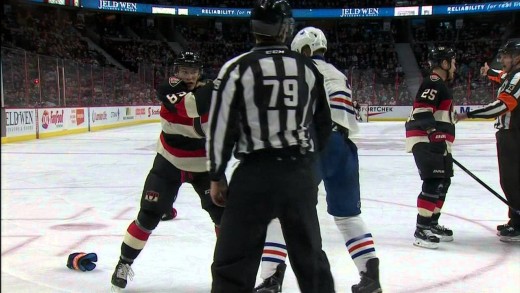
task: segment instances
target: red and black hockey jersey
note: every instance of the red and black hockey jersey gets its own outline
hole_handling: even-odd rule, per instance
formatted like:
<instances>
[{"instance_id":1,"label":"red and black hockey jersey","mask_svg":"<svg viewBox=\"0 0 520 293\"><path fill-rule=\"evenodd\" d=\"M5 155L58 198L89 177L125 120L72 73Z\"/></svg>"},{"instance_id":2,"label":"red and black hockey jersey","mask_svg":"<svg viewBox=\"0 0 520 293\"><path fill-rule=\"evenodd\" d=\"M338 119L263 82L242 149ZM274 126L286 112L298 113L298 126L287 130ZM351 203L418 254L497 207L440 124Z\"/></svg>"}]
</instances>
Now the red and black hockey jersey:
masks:
<instances>
[{"instance_id":1,"label":"red and black hockey jersey","mask_svg":"<svg viewBox=\"0 0 520 293\"><path fill-rule=\"evenodd\" d=\"M162 104L160 114L162 131L157 144L157 152L167 159L171 163L178 168L185 171L198 172L207 172L205 142L205 131L207 127L208 115L211 95L206 95L205 92L211 93L211 91L206 91L199 87L192 92L185 95L183 99L175 105L175 110L169 110ZM212 89L212 82L203 86ZM203 94L198 93L203 92Z\"/></svg>"},{"instance_id":2,"label":"red and black hockey jersey","mask_svg":"<svg viewBox=\"0 0 520 293\"><path fill-rule=\"evenodd\" d=\"M411 152L414 145L420 142L429 142L427 130L431 129L435 129L445 134L447 138L446 140L448 152L451 152L451 146L455 139L455 133L453 99L452 93L440 76L435 73L431 73L428 77L425 78L418 91L413 106L413 110L405 125L406 131L406 151Z\"/></svg>"}]
</instances>

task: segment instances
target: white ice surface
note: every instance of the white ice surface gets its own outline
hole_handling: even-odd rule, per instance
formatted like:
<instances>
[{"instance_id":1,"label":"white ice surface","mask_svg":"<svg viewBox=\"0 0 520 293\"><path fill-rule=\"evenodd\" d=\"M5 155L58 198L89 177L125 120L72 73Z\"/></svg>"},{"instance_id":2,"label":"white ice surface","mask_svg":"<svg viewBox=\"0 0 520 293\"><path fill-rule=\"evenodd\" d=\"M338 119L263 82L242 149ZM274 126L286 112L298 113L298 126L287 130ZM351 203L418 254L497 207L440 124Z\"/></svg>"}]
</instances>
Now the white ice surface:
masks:
<instances>
[{"instance_id":1,"label":"white ice surface","mask_svg":"<svg viewBox=\"0 0 520 293\"><path fill-rule=\"evenodd\" d=\"M143 183L154 159L156 142L160 129L159 123L34 141L1 145L1 290L5 292L110 292L110 276L119 256L121 242L126 228L136 215ZM456 166L440 223L454 229L454 242L441 244L437 251L412 246L415 225L417 197L421 184L412 156L404 152L404 122L373 122L360 125L362 131L354 138L359 147L363 217L375 239L376 251L381 261L381 282L385 292L485 292L520 293L520 245L500 242L495 234L495 226L506 222L507 206ZM175 220L161 223L151 236L144 250L134 264L135 277L124 292L209 292L211 284L210 268L215 238L210 218L200 207L200 201L190 185L183 185L175 205L179 215ZM462 122L457 125L457 137L453 156L497 192L503 194L499 184L493 122ZM331 217L326 212L325 194L320 186L318 210L323 238L323 246L329 258L337 292L350 292L350 286L359 281L356 269ZM89 273L69 270L65 265L68 254L81 251L98 253L97 268ZM288 268L284 284L284 293L299 292L292 269Z\"/></svg>"}]
</instances>

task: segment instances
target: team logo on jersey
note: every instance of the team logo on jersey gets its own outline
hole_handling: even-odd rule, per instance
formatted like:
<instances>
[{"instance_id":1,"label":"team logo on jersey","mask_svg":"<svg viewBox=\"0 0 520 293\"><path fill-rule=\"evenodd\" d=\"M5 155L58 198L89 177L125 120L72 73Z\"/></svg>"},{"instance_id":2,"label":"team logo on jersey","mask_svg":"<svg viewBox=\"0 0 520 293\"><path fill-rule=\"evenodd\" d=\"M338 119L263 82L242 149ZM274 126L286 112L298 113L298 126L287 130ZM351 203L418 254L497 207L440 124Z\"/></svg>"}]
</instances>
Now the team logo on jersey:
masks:
<instances>
[{"instance_id":1,"label":"team logo on jersey","mask_svg":"<svg viewBox=\"0 0 520 293\"><path fill-rule=\"evenodd\" d=\"M159 193L154 191L146 191L145 197L144 199L151 202L158 202L159 198Z\"/></svg>"},{"instance_id":2,"label":"team logo on jersey","mask_svg":"<svg viewBox=\"0 0 520 293\"><path fill-rule=\"evenodd\" d=\"M170 77L169 79L169 83L171 87L174 87L182 81L179 78L175 77Z\"/></svg>"},{"instance_id":3,"label":"team logo on jersey","mask_svg":"<svg viewBox=\"0 0 520 293\"><path fill-rule=\"evenodd\" d=\"M440 77L437 75L434 74L430 75L430 77L431 81L435 81L433 82L440 80Z\"/></svg>"}]
</instances>

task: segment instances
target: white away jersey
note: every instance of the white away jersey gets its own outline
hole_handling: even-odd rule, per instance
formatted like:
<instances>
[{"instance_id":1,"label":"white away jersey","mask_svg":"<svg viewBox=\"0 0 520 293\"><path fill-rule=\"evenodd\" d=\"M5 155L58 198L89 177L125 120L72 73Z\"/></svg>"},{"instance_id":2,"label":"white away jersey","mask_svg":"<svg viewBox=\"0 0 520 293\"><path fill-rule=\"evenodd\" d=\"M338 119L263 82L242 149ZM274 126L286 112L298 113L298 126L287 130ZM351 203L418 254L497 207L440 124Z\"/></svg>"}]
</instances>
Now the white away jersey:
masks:
<instances>
[{"instance_id":1,"label":"white away jersey","mask_svg":"<svg viewBox=\"0 0 520 293\"><path fill-rule=\"evenodd\" d=\"M324 77L326 93L327 93L331 111L331 117L334 122L348 129L350 134L358 132L359 130L355 117L355 113L352 101L352 91L349 86L346 76L337 69L331 64L318 57L314 56L313 59L316 63L317 67Z\"/></svg>"}]
</instances>

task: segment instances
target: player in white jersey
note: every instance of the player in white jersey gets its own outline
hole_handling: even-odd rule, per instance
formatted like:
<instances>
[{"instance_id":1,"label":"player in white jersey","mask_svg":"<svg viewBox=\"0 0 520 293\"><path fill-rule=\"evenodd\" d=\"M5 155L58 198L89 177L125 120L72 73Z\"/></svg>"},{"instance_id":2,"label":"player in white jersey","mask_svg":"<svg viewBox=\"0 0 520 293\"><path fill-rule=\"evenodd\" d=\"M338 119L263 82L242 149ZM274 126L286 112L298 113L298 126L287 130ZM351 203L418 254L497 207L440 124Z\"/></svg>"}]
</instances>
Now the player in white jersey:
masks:
<instances>
[{"instance_id":1,"label":"player in white jersey","mask_svg":"<svg viewBox=\"0 0 520 293\"><path fill-rule=\"evenodd\" d=\"M320 154L318 167L325 187L328 213L333 216L336 224L345 241L346 248L358 269L361 279L360 283L352 286L352 292L382 292L379 280L379 260L376 256L373 238L360 215L361 211L359 175L359 163L356 145L349 139L349 135L358 131L358 127L352 102L352 93L346 76L329 63L324 60L324 54L327 49L327 41L323 31L314 27L307 27L298 32L291 43L291 49L312 58L324 77L325 87L329 100L334 130L326 147ZM254 292L261 293L281 292L286 265L285 261L287 252L279 222L275 218L269 226L262 257L261 274L264 282L257 287Z\"/></svg>"}]
</instances>

